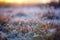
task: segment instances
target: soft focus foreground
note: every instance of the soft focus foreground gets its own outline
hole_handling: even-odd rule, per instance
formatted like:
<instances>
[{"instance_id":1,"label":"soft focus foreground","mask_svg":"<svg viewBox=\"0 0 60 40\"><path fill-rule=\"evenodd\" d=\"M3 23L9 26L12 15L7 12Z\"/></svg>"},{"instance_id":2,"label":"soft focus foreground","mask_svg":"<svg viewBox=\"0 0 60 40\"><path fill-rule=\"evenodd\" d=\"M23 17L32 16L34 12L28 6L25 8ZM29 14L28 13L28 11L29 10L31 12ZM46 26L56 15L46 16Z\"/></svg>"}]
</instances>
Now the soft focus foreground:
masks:
<instances>
[{"instance_id":1,"label":"soft focus foreground","mask_svg":"<svg viewBox=\"0 0 60 40\"><path fill-rule=\"evenodd\" d=\"M23 7L19 7L21 6L17 7L1 7L0 10L0 40L60 40L60 9L54 9L54 7L44 6L36 7L38 6L34 7L36 6L32 7L27 6Z\"/></svg>"}]
</instances>

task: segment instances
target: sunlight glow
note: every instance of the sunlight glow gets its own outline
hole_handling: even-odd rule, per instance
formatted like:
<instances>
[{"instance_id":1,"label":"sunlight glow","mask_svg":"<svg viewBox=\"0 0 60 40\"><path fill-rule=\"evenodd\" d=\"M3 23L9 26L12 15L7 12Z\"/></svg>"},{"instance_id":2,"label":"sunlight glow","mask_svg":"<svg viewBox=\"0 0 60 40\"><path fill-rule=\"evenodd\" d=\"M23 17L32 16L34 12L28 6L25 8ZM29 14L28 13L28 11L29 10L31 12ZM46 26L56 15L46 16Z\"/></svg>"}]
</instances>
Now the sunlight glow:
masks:
<instances>
[{"instance_id":1,"label":"sunlight glow","mask_svg":"<svg viewBox=\"0 0 60 40\"><path fill-rule=\"evenodd\" d=\"M46 3L51 1L49 0L0 0L0 2L4 2L13 3Z\"/></svg>"},{"instance_id":2,"label":"sunlight glow","mask_svg":"<svg viewBox=\"0 0 60 40\"><path fill-rule=\"evenodd\" d=\"M37 4L44 3L48 3L52 1L53 0L0 0L0 2L12 3L23 4Z\"/></svg>"}]
</instances>

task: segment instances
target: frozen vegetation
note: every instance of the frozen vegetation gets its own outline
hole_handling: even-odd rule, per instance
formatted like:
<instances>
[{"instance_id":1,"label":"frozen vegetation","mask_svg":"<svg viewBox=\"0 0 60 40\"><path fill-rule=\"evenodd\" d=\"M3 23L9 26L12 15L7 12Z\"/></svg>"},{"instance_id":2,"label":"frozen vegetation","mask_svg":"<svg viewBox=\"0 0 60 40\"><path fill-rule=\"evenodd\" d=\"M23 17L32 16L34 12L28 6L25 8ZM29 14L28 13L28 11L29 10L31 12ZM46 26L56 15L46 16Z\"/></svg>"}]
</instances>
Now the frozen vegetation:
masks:
<instances>
[{"instance_id":1,"label":"frozen vegetation","mask_svg":"<svg viewBox=\"0 0 60 40\"><path fill-rule=\"evenodd\" d=\"M11 7L3 8L5 7L0 8L0 36L1 40L49 40L49 36L50 38L50 40L53 40L53 35L56 33L57 27L60 28L59 26L60 24L60 9L54 9L54 7L44 7L46 6L39 7L35 6L37 7L29 7L25 6L27 7Z\"/></svg>"}]
</instances>

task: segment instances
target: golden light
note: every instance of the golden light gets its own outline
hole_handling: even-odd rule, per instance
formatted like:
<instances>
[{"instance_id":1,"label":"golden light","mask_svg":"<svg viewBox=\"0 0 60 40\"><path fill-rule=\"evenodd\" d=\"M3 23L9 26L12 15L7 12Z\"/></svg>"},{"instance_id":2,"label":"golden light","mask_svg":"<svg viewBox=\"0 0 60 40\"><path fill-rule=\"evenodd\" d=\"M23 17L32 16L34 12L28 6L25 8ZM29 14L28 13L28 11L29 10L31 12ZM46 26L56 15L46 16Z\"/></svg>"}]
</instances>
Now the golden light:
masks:
<instances>
[{"instance_id":1,"label":"golden light","mask_svg":"<svg viewBox=\"0 0 60 40\"><path fill-rule=\"evenodd\" d=\"M5 0L5 2L12 3L22 3L26 1L24 0Z\"/></svg>"},{"instance_id":2,"label":"golden light","mask_svg":"<svg viewBox=\"0 0 60 40\"><path fill-rule=\"evenodd\" d=\"M0 2L12 3L24 4L33 4L44 3L49 3L51 1L49 0L0 0Z\"/></svg>"},{"instance_id":3,"label":"golden light","mask_svg":"<svg viewBox=\"0 0 60 40\"><path fill-rule=\"evenodd\" d=\"M44 3L45 5L45 3L49 3L53 1L55 2L59 2L59 0L0 0L0 2L8 3L17 4L22 4L20 5L24 4L24 5L28 4L29 5L30 4L31 5Z\"/></svg>"}]
</instances>

